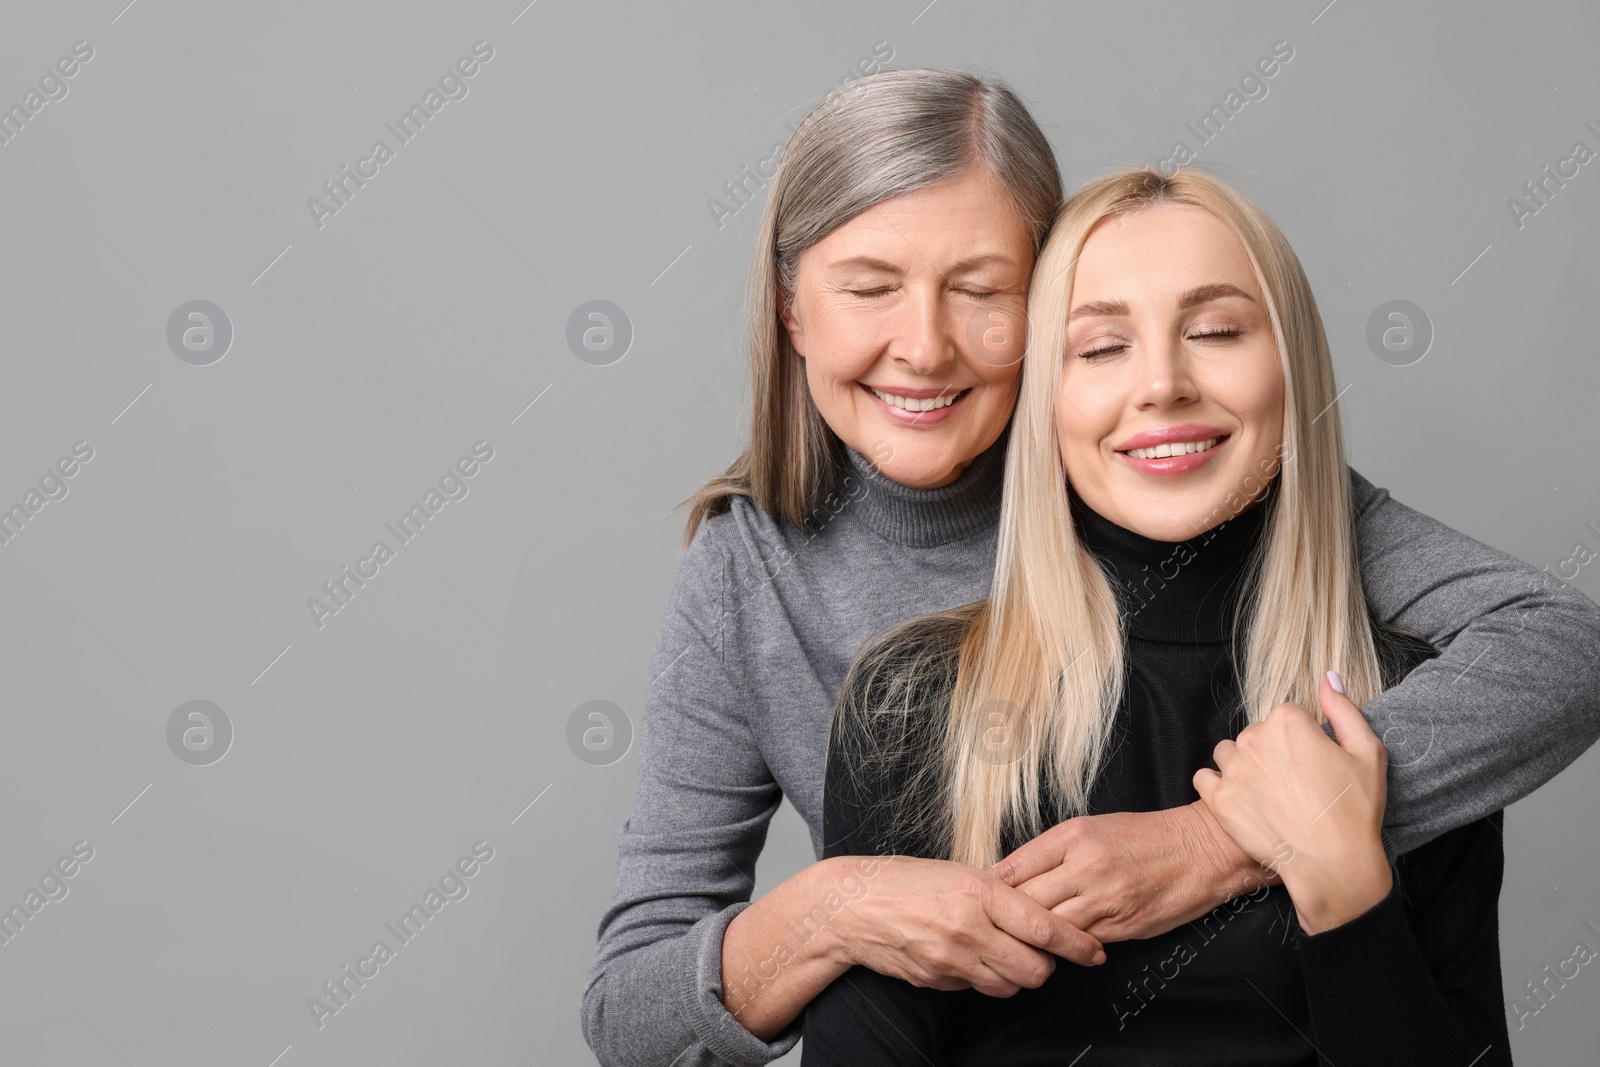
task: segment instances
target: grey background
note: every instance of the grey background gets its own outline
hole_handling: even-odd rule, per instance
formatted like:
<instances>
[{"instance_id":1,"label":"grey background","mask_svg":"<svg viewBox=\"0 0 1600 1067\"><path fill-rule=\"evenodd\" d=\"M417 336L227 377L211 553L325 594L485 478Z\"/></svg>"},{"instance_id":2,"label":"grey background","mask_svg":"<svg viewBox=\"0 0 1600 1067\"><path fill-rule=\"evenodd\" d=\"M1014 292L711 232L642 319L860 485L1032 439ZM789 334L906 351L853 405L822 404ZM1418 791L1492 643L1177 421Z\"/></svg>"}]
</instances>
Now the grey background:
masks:
<instances>
[{"instance_id":1,"label":"grey background","mask_svg":"<svg viewBox=\"0 0 1600 1067\"><path fill-rule=\"evenodd\" d=\"M593 1062L578 1030L578 1004L631 795L635 754L595 767L568 748L568 716L588 700L611 700L638 724L648 654L680 550L673 506L738 451L748 392L738 338L739 288L760 204L717 224L707 203L882 40L898 65L954 65L1008 77L1050 134L1070 186L1119 164L1154 163L1280 39L1295 56L1200 154L1275 212L1306 264L1330 330L1354 466L1408 504L1553 572L1581 543L1600 551L1600 474L1594 461L1600 160L1587 165L1519 230L1506 201L1581 139L1600 151L1600 12L1577 1L976 4L962 1L751 5L688 0L313 4L305 0L6 3L0 30L0 104L14 104L80 39L95 55L0 153L1 505L10 507L78 440L95 454L1 553L0 905L19 900L79 840L95 855L0 953L0 1060L22 1064L560 1064ZM1509 813L1502 943L1507 994L1600 937L1600 834L1593 753ZM320 1031L306 1004L480 839L495 858ZM480 39L495 56L338 214L316 225L306 205ZM495 457L320 630L306 602L360 556L479 439ZM1600 1043L1600 972L1588 966L1513 1038L1519 1063L1578 1063ZM632 348L608 367L579 360L565 342L569 314L594 298L615 302L632 320ZM1396 298L1422 306L1435 331L1426 359L1395 367L1367 347L1368 316ZM168 316L196 298L225 309L234 339L220 362L194 367L167 348ZM234 732L224 759L197 767L167 747L167 719L191 699L222 707ZM785 806L758 872L767 887L811 858L802 824ZM1600 564L1587 565L1573 584L1600 594Z\"/></svg>"}]
</instances>

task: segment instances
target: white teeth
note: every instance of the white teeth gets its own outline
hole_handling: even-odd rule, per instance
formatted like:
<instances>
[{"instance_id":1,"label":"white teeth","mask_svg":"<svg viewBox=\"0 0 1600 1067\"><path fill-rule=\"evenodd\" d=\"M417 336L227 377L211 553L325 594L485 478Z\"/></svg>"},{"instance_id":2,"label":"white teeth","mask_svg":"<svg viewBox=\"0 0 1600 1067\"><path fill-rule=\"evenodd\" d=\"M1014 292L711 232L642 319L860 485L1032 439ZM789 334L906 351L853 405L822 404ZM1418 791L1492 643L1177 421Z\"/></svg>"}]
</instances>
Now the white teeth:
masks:
<instances>
[{"instance_id":1,"label":"white teeth","mask_svg":"<svg viewBox=\"0 0 1600 1067\"><path fill-rule=\"evenodd\" d=\"M964 391L923 399L910 398L888 393L869 387L876 397L889 405L913 412L922 412L940 409L954 403Z\"/></svg>"},{"instance_id":2,"label":"white teeth","mask_svg":"<svg viewBox=\"0 0 1600 1067\"><path fill-rule=\"evenodd\" d=\"M1132 458L1143 459L1153 459L1164 458L1191 453L1205 452L1217 445L1221 438L1216 437L1201 441L1179 442L1167 443L1152 447L1128 450L1127 454Z\"/></svg>"}]
</instances>

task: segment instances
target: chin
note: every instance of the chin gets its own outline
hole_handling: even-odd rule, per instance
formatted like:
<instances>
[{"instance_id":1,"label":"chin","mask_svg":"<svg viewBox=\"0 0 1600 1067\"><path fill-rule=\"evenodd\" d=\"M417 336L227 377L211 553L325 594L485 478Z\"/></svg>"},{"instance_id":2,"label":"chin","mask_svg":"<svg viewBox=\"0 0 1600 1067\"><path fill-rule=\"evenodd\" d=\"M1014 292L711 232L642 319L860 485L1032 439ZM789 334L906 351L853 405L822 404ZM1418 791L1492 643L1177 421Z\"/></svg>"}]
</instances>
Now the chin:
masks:
<instances>
[{"instance_id":1,"label":"chin","mask_svg":"<svg viewBox=\"0 0 1600 1067\"><path fill-rule=\"evenodd\" d=\"M880 472L891 480L911 488L932 488L955 480L950 476L955 464L951 463L917 462L901 460L896 457L890 459L879 466Z\"/></svg>"},{"instance_id":2,"label":"chin","mask_svg":"<svg viewBox=\"0 0 1600 1067\"><path fill-rule=\"evenodd\" d=\"M1219 495L1215 501L1197 499L1186 494L1146 494L1129 493L1126 498L1131 505L1120 510L1127 521L1118 524L1136 533L1153 540L1174 543L1191 540L1230 517Z\"/></svg>"}]
</instances>

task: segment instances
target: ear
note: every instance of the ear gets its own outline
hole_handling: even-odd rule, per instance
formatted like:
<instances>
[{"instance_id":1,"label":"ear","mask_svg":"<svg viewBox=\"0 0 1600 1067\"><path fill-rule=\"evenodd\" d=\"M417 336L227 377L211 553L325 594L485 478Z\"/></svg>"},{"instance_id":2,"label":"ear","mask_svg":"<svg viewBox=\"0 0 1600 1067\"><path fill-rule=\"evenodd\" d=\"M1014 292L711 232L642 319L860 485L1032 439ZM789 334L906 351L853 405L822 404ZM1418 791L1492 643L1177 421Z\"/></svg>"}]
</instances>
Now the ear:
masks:
<instances>
[{"instance_id":1,"label":"ear","mask_svg":"<svg viewBox=\"0 0 1600 1067\"><path fill-rule=\"evenodd\" d=\"M780 321L783 327L787 331L792 348L801 358L805 358L804 330L794 310L793 302L785 297L780 285L777 294Z\"/></svg>"}]
</instances>

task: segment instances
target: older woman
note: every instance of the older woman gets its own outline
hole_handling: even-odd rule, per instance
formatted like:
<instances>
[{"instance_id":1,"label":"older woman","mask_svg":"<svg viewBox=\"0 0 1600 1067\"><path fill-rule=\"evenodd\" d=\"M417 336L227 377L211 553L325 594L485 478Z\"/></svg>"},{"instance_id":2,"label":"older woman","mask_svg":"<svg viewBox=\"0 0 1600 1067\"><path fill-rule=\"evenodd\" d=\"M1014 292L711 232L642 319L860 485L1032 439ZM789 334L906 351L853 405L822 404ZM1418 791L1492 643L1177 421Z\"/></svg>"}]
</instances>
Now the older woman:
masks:
<instances>
[{"instance_id":1,"label":"older woman","mask_svg":"<svg viewBox=\"0 0 1600 1067\"><path fill-rule=\"evenodd\" d=\"M795 128L770 189L749 275L750 345L755 402L747 451L693 499L688 543L648 673L634 810L622 831L615 895L604 916L582 1011L586 1037L603 1064L765 1063L794 1047L804 1005L853 964L929 986L1003 995L1044 982L1058 956L1086 965L1103 958L1101 942L1158 935L1231 899L1257 863L1220 828L1201 801L1164 811L1083 816L1046 831L992 873L947 860L899 858L865 875L854 858L821 859L751 904L754 871L770 818L787 795L823 854L822 785L828 722L849 662L865 638L887 626L986 596L993 573L1004 453L1024 341L1021 319L1034 259L1062 194L1051 148L1025 108L1005 86L951 70L880 71L828 94ZM1393 856L1500 808L1547 781L1600 735L1600 609L1532 568L1414 512L1354 475L1351 481L1362 579L1376 616L1427 637L1445 651L1364 709L1380 736L1398 728L1427 740L1392 769L1383 843Z\"/></svg>"},{"instance_id":2,"label":"older woman","mask_svg":"<svg viewBox=\"0 0 1600 1067\"><path fill-rule=\"evenodd\" d=\"M1166 936L1111 946L1106 967L1067 967L1015 1000L927 990L855 967L806 1008L805 1065L1008 1065L1065 1063L1089 1051L1101 1065L1510 1064L1509 1039L1501 1004L1496 907L1503 861L1498 813L1444 834L1389 865L1380 836L1385 794L1384 747L1358 710L1429 651L1371 622L1363 595L1339 420L1323 416L1336 394L1328 348L1310 289L1293 250L1263 211L1206 175L1129 170L1094 181L1068 200L1041 256L1030 302L1030 347L1010 452L992 597L900 626L870 644L847 677L829 753L824 809L828 856L907 854L987 865L1047 825L1087 812L1150 810L1195 801L1196 787L1243 849L1281 878ZM1331 741L1294 700L1323 708L1338 737ZM1214 747L1222 774L1201 768Z\"/></svg>"}]
</instances>

